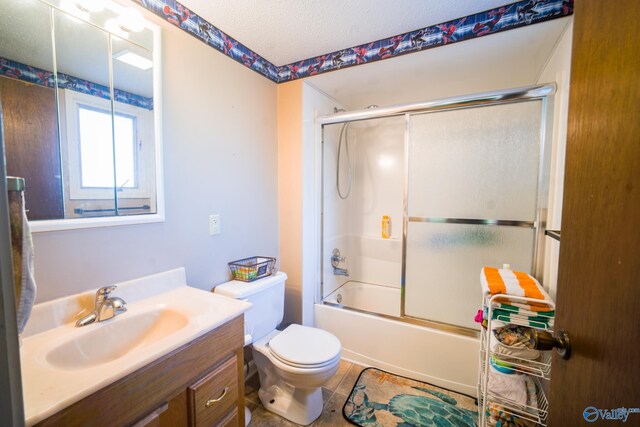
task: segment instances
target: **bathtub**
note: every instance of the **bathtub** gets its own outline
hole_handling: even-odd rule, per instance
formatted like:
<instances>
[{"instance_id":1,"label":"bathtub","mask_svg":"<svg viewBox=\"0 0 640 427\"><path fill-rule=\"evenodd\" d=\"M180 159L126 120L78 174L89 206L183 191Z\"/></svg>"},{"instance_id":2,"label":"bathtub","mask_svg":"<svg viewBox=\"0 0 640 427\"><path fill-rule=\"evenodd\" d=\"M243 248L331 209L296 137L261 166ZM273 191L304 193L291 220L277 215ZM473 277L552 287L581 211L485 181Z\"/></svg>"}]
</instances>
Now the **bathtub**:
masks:
<instances>
[{"instance_id":1,"label":"bathtub","mask_svg":"<svg viewBox=\"0 0 640 427\"><path fill-rule=\"evenodd\" d=\"M364 365L371 366L472 396L476 396L478 372L479 339L411 323L398 319L400 312L401 289L354 281L349 281L330 294L323 303L314 304L315 325L332 333L338 337L342 343L344 359Z\"/></svg>"},{"instance_id":2,"label":"bathtub","mask_svg":"<svg viewBox=\"0 0 640 427\"><path fill-rule=\"evenodd\" d=\"M325 302L339 306L396 317L400 317L400 301L401 299L400 288L377 285L355 281L346 282L326 298Z\"/></svg>"}]
</instances>

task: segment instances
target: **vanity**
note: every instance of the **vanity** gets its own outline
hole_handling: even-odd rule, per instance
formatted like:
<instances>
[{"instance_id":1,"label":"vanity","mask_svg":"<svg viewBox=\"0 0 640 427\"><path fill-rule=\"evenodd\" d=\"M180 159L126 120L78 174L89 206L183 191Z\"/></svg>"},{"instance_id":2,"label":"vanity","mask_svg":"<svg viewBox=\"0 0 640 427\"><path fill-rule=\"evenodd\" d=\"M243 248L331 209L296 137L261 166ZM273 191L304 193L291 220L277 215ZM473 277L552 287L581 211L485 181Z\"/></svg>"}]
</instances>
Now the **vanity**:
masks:
<instances>
[{"instance_id":1,"label":"vanity","mask_svg":"<svg viewBox=\"0 0 640 427\"><path fill-rule=\"evenodd\" d=\"M244 386L243 377L244 313L252 304L186 286L185 269L177 269L120 284L112 293L127 302L126 311L108 320L78 327L75 322L92 311L95 292L88 292L36 305L23 338L21 356L26 422L27 426L233 426L244 425Z\"/></svg>"}]
</instances>

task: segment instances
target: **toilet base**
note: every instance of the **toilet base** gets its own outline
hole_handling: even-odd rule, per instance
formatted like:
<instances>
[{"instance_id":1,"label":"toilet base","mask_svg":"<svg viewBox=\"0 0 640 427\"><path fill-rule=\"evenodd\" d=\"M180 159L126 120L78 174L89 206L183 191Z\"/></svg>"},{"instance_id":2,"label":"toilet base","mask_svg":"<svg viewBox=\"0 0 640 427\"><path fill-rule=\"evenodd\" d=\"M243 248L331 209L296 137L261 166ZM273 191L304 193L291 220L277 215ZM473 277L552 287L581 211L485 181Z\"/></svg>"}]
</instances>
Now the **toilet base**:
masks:
<instances>
[{"instance_id":1,"label":"toilet base","mask_svg":"<svg viewBox=\"0 0 640 427\"><path fill-rule=\"evenodd\" d=\"M311 389L295 388L283 382L280 386L274 385L265 389L261 387L258 392L260 400L266 409L279 415L299 425L309 425L321 415L323 408L323 399L321 387Z\"/></svg>"}]
</instances>

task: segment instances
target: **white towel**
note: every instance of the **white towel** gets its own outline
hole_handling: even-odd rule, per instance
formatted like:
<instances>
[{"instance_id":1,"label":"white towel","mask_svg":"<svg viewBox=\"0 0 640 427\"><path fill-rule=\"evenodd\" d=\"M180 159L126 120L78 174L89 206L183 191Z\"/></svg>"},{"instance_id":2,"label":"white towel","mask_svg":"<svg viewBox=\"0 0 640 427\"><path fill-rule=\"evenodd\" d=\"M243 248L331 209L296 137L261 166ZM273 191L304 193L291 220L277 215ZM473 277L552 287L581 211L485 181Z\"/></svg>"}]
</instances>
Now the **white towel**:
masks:
<instances>
[{"instance_id":1,"label":"white towel","mask_svg":"<svg viewBox=\"0 0 640 427\"><path fill-rule=\"evenodd\" d=\"M36 286L34 278L34 255L33 250L32 237L24 205L24 196L21 192L19 199L13 201L20 203L19 212L12 208L12 221L22 220L22 242L12 242L13 245L21 245L21 247L14 247L13 253L20 253L22 258L21 269L20 297L17 306L17 318L18 334L22 333L30 316L35 301L36 293Z\"/></svg>"},{"instance_id":2,"label":"white towel","mask_svg":"<svg viewBox=\"0 0 640 427\"><path fill-rule=\"evenodd\" d=\"M488 388L495 396L510 400L520 407L527 405L527 385L525 381L526 375L517 373L511 374L503 374L497 371L491 366L489 371Z\"/></svg>"}]
</instances>

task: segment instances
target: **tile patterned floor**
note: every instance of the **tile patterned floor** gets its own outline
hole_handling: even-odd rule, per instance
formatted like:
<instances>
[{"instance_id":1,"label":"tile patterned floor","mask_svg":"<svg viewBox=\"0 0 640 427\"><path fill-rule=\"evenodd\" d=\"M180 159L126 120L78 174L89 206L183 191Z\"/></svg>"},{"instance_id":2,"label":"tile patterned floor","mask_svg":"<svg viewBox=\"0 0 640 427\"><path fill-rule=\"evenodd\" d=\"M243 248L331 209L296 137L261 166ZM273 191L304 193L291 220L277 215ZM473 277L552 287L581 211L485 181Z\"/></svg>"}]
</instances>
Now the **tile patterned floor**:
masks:
<instances>
[{"instance_id":1,"label":"tile patterned floor","mask_svg":"<svg viewBox=\"0 0 640 427\"><path fill-rule=\"evenodd\" d=\"M321 416L311 425L315 427L344 427L353 425L345 420L342 414L342 408L360 373L366 367L341 360L336 374L328 381L323 389L324 408ZM265 409L260 402L257 391L259 387L258 376L256 373L246 385L245 401L252 414L251 427L296 427L297 425Z\"/></svg>"}]
</instances>

